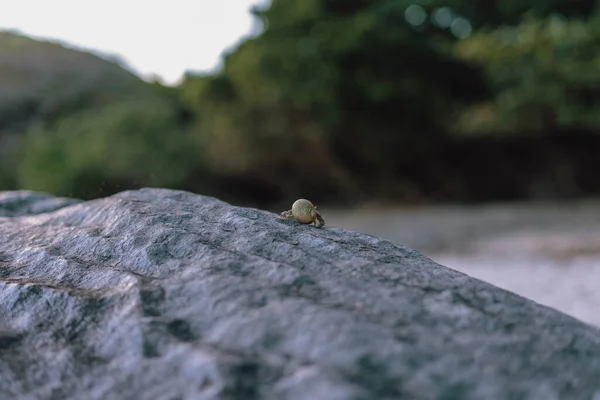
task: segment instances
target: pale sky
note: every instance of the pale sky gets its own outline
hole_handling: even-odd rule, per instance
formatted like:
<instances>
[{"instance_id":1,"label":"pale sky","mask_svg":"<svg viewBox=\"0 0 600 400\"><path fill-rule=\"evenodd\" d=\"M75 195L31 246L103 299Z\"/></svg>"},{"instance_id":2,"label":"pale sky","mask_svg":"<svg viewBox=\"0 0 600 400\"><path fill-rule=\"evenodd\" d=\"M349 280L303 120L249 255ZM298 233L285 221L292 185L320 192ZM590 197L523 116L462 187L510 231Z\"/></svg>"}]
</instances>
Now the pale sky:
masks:
<instances>
[{"instance_id":1,"label":"pale sky","mask_svg":"<svg viewBox=\"0 0 600 400\"><path fill-rule=\"evenodd\" d=\"M15 29L25 34L36 37L56 39L81 47L121 56L128 64L142 75L158 74L168 83L175 83L186 70L210 70L217 66L222 52L236 43L255 28L253 19L249 12L251 6L258 4L269 4L268 0L105 0L101 1L67 0L0 0L0 29Z\"/></svg>"}]
</instances>

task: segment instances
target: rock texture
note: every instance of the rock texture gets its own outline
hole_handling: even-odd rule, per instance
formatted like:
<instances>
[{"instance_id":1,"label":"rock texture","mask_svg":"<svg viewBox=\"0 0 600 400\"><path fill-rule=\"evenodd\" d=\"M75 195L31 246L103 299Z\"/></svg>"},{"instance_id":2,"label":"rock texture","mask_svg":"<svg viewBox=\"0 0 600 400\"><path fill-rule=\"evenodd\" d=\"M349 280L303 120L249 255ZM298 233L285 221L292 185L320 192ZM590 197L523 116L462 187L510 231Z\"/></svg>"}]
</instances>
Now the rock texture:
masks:
<instances>
[{"instance_id":1,"label":"rock texture","mask_svg":"<svg viewBox=\"0 0 600 400\"><path fill-rule=\"evenodd\" d=\"M0 192L0 217L16 217L21 216L34 215L51 212L70 205L82 202L76 199L62 198L57 198L47 194L28 191L15 191L13 192Z\"/></svg>"},{"instance_id":2,"label":"rock texture","mask_svg":"<svg viewBox=\"0 0 600 400\"><path fill-rule=\"evenodd\" d=\"M88 202L52 198L29 192L7 192L0 197L0 399L271 399L275 400L476 399L596 400L600 398L600 331L561 313L439 265L413 250L374 237L329 227L315 229L261 210L235 207L213 198L163 189L142 189Z\"/></svg>"}]
</instances>

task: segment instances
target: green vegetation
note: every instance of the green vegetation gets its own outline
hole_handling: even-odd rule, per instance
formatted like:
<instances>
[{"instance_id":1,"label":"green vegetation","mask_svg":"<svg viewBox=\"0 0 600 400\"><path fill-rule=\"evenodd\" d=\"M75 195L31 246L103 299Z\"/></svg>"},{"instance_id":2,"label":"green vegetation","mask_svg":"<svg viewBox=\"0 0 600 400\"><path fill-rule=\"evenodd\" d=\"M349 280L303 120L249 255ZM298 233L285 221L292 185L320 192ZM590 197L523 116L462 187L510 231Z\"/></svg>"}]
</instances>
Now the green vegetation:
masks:
<instances>
[{"instance_id":1,"label":"green vegetation","mask_svg":"<svg viewBox=\"0 0 600 400\"><path fill-rule=\"evenodd\" d=\"M600 116L596 100L600 98L600 76L597 72L600 62L600 55L597 51L600 40L600 15L596 14L588 21L569 19L556 15L543 19L527 14L520 25L494 30L484 30L457 44L455 51L462 59L485 65L486 75L493 88L495 95L490 101L478 104L466 111L458 126L460 132L480 134L500 133L508 135L526 131L548 132L559 128L577 126L600 127Z\"/></svg>"},{"instance_id":2,"label":"green vegetation","mask_svg":"<svg viewBox=\"0 0 600 400\"><path fill-rule=\"evenodd\" d=\"M143 186L159 186L176 187L184 184L195 163L193 139L169 105L161 100L131 100L110 105L97 109L86 110L72 116L62 118L48 126L33 128L26 133L23 144L26 151L17 171L19 186L66 195L75 195L88 198L101 196L105 190L111 192L122 187Z\"/></svg>"},{"instance_id":3,"label":"green vegetation","mask_svg":"<svg viewBox=\"0 0 600 400\"><path fill-rule=\"evenodd\" d=\"M508 169L484 169L487 175L480 178L480 164L492 159L496 165L509 165L511 154L502 154L506 146L540 146L527 140L533 137L551 142L555 134L584 128L594 132L600 125L597 99L600 94L600 79L596 72L600 59L595 46L600 40L600 20L593 1L527 1L479 2L430 0L426 2L378 0L274 0L268 9L254 11L267 27L261 34L245 41L224 58L223 68L215 74L189 75L179 87L170 88L144 82L118 64L90 54L8 33L0 33L0 189L25 188L84 198L103 196L132 187L155 186L183 189L261 205L297 197L336 201L378 198L396 200L419 199L470 200L479 192L490 198L526 196L531 191L522 187L536 183L516 179ZM578 156L552 155L576 164ZM600 192L600 188L588 184L583 194ZM561 194L559 186L543 193ZM488 181L492 174L497 184L492 189ZM573 171L590 169L572 164ZM577 177L568 179L575 187Z\"/></svg>"},{"instance_id":4,"label":"green vegetation","mask_svg":"<svg viewBox=\"0 0 600 400\"><path fill-rule=\"evenodd\" d=\"M481 98L486 89L478 70L460 61L449 52L441 50L452 43L452 38L421 34L404 21L405 4L401 2L379 2L351 7L346 3L296 0L284 2L275 0L269 10L255 12L269 27L261 36L247 41L226 57L223 70L216 76L191 77L182 84L182 93L200 120L198 135L212 135L205 157L213 158L233 174L253 174L271 186L277 186L289 198L301 193L305 196L360 197L376 194L389 195L402 190L406 183L396 177L406 164L422 158L432 150L431 146L443 135L446 122L465 103ZM236 153L235 161L226 155Z\"/></svg>"},{"instance_id":5,"label":"green vegetation","mask_svg":"<svg viewBox=\"0 0 600 400\"><path fill-rule=\"evenodd\" d=\"M147 84L119 65L89 53L69 49L54 43L39 41L9 32L0 32L0 134L22 129L33 121L48 121L88 107L110 103L116 100L149 93L151 89Z\"/></svg>"},{"instance_id":6,"label":"green vegetation","mask_svg":"<svg viewBox=\"0 0 600 400\"><path fill-rule=\"evenodd\" d=\"M66 48L58 44L38 41L9 32L1 32L0 40L0 189L24 188L85 198L93 198L131 187L141 186L181 186L191 171L198 167L194 157L195 146L190 144L193 140L181 114L177 91L144 82L120 65L92 54Z\"/></svg>"}]
</instances>

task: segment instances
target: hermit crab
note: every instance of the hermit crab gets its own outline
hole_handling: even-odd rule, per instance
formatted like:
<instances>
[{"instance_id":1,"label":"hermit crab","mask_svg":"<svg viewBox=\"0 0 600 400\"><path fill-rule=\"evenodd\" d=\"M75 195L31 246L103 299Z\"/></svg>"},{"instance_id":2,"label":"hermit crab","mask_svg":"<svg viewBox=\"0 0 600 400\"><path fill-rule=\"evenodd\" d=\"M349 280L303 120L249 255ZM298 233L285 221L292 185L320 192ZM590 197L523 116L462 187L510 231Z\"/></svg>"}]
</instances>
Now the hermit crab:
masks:
<instances>
[{"instance_id":1,"label":"hermit crab","mask_svg":"<svg viewBox=\"0 0 600 400\"><path fill-rule=\"evenodd\" d=\"M317 207L308 200L304 199L297 199L293 204L291 210L285 211L280 214L281 218L294 219L302 224L314 224L315 227L320 228L326 224L321 214L317 211Z\"/></svg>"}]
</instances>

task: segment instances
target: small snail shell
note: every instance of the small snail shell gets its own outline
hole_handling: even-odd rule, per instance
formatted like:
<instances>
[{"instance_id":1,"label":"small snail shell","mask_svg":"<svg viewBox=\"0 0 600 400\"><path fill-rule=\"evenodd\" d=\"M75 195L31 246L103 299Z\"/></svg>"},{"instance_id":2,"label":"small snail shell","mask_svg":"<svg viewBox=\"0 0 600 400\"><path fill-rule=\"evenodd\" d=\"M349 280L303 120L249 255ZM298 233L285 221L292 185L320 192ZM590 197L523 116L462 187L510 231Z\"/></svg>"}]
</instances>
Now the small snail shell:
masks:
<instances>
[{"instance_id":1,"label":"small snail shell","mask_svg":"<svg viewBox=\"0 0 600 400\"><path fill-rule=\"evenodd\" d=\"M309 224L315 221L317 217L317 213L316 208L309 200L303 199L298 199L293 203L292 208L292 216L299 222L305 224Z\"/></svg>"}]
</instances>

